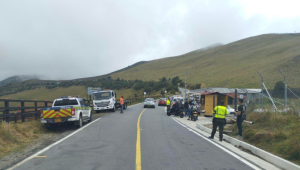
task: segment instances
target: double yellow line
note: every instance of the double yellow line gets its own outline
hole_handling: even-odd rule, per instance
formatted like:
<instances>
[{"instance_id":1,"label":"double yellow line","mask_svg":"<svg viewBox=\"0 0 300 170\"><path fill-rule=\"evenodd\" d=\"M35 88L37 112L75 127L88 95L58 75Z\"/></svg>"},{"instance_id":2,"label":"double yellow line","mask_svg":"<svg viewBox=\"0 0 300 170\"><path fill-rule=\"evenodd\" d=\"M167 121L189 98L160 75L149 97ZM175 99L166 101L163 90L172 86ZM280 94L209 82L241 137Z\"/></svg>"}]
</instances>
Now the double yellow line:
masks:
<instances>
[{"instance_id":1,"label":"double yellow line","mask_svg":"<svg viewBox=\"0 0 300 170\"><path fill-rule=\"evenodd\" d=\"M140 136L140 119L142 115L146 109L144 109L139 116L137 124L137 134L136 149L136 170L141 170L141 151Z\"/></svg>"}]
</instances>

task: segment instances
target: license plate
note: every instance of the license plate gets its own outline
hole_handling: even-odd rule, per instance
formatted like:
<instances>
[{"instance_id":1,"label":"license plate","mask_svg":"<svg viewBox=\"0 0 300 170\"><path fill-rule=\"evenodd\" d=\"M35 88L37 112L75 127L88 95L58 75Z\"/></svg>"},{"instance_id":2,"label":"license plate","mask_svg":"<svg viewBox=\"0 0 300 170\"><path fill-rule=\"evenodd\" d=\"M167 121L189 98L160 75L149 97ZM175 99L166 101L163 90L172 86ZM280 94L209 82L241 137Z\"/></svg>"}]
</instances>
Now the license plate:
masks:
<instances>
[{"instance_id":1,"label":"license plate","mask_svg":"<svg viewBox=\"0 0 300 170\"><path fill-rule=\"evenodd\" d=\"M194 116L197 116L197 114L194 114Z\"/></svg>"},{"instance_id":2,"label":"license plate","mask_svg":"<svg viewBox=\"0 0 300 170\"><path fill-rule=\"evenodd\" d=\"M147 104L150 106L152 104Z\"/></svg>"},{"instance_id":3,"label":"license plate","mask_svg":"<svg viewBox=\"0 0 300 170\"><path fill-rule=\"evenodd\" d=\"M56 117L55 122L61 122L63 120L61 118L57 118Z\"/></svg>"}]
</instances>

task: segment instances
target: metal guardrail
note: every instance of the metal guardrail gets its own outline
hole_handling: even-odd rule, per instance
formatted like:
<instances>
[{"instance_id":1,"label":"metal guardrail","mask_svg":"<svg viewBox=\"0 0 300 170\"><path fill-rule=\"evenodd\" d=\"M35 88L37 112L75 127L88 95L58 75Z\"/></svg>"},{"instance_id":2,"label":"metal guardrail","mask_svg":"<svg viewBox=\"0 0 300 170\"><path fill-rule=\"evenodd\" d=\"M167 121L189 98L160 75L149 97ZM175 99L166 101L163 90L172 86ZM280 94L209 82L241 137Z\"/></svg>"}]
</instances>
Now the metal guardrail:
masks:
<instances>
[{"instance_id":1,"label":"metal guardrail","mask_svg":"<svg viewBox=\"0 0 300 170\"><path fill-rule=\"evenodd\" d=\"M2 120L7 122L14 121L16 124L19 119L21 119L24 123L26 119L30 120L35 119L36 121L39 117L41 108L43 108L52 107L47 105L54 103L51 101L28 100L24 100L6 99L0 99L0 103L2 102L4 103L4 107L0 107L0 120ZM11 102L12 103L18 103L20 104L16 107L14 106L10 107ZM25 106L25 102L27 104L29 103L33 106ZM1 113L2 111L2 115Z\"/></svg>"}]
</instances>

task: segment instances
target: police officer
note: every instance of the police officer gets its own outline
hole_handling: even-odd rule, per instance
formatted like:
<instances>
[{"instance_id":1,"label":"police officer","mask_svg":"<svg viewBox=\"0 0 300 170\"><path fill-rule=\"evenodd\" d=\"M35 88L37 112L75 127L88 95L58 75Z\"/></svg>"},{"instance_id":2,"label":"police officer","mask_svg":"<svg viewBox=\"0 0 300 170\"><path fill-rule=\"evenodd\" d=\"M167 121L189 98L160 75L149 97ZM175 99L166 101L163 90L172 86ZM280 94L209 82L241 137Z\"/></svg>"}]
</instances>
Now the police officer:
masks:
<instances>
[{"instance_id":1,"label":"police officer","mask_svg":"<svg viewBox=\"0 0 300 170\"><path fill-rule=\"evenodd\" d=\"M167 113L170 109L170 99L168 97L166 103L167 109Z\"/></svg>"},{"instance_id":2,"label":"police officer","mask_svg":"<svg viewBox=\"0 0 300 170\"><path fill-rule=\"evenodd\" d=\"M219 127L219 141L222 141L223 135L223 128L225 124L225 116L228 115L228 109L224 106L224 102L222 99L220 102L220 105L216 106L213 111L214 116L213 121L213 129L211 134L212 135L208 137L211 139L213 139L216 132L218 125Z\"/></svg>"}]
</instances>

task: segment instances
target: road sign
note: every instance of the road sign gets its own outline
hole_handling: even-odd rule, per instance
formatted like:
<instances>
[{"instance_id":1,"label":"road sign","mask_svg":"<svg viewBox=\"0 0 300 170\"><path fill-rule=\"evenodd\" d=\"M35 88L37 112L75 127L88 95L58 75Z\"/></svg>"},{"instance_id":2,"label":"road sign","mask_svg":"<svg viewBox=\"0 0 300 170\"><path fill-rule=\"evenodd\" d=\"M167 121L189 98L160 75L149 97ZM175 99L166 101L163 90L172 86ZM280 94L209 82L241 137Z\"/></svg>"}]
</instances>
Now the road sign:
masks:
<instances>
[{"instance_id":1,"label":"road sign","mask_svg":"<svg viewBox=\"0 0 300 170\"><path fill-rule=\"evenodd\" d=\"M167 91L164 92L167 93Z\"/></svg>"},{"instance_id":2,"label":"road sign","mask_svg":"<svg viewBox=\"0 0 300 170\"><path fill-rule=\"evenodd\" d=\"M239 98L242 99L243 99L243 95L240 95Z\"/></svg>"},{"instance_id":3,"label":"road sign","mask_svg":"<svg viewBox=\"0 0 300 170\"><path fill-rule=\"evenodd\" d=\"M88 95L92 95L93 93L102 91L102 88L100 87L88 87L87 89L87 93Z\"/></svg>"},{"instance_id":4,"label":"road sign","mask_svg":"<svg viewBox=\"0 0 300 170\"><path fill-rule=\"evenodd\" d=\"M144 95L146 95L146 92L144 92Z\"/></svg>"}]
</instances>

